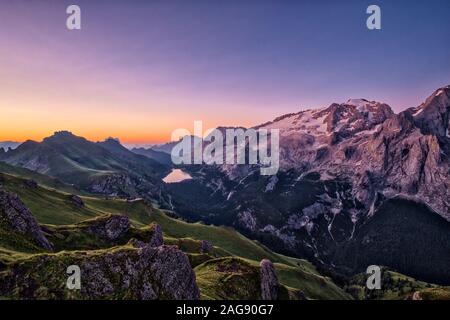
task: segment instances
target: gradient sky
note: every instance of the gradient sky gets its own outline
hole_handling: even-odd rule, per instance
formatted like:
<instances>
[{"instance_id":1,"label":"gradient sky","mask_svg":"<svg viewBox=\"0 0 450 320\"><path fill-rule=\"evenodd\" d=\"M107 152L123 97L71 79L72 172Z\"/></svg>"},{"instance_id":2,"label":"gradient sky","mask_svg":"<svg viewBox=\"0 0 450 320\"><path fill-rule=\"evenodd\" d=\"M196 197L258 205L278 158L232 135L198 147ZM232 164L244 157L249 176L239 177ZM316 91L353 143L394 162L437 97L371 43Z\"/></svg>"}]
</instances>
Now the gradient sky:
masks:
<instances>
[{"instance_id":1,"label":"gradient sky","mask_svg":"<svg viewBox=\"0 0 450 320\"><path fill-rule=\"evenodd\" d=\"M203 120L206 128L221 125L252 126L283 114L345 101L349 98L364 98L386 102L397 111L419 104L438 87L450 84L450 0L414 1L367 1L363 0L345 1L185 0L181 1L47 0L36 1L0 0L0 140L39 140L57 130L65 129L93 140L100 140L112 135L127 143L150 143L168 141L173 130L182 127L192 130L194 120ZM66 6L77 3L82 9L82 31L66 30ZM371 4L379 4L382 14L382 30L370 31L366 28L366 7Z\"/></svg>"}]
</instances>

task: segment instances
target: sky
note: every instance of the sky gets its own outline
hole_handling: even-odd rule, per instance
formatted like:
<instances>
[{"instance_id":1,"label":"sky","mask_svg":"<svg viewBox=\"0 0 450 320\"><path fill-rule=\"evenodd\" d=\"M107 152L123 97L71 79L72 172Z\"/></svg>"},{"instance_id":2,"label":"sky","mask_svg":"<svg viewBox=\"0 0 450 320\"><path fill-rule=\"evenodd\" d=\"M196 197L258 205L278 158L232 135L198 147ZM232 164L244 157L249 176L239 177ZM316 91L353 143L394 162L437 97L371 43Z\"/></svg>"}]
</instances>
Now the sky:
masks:
<instances>
[{"instance_id":1,"label":"sky","mask_svg":"<svg viewBox=\"0 0 450 320\"><path fill-rule=\"evenodd\" d=\"M38 1L0 0L0 140L24 141L28 139L39 140L59 130L67 130L96 142L110 136L129 144L157 143L170 140L171 132L179 127L193 131L193 120L201 120L205 129L220 126L253 126L284 114L311 108L325 107L334 102L343 102L351 98L364 98L388 103L396 112L418 105L438 87L450 84L450 0L411 1L345 0L341 1L261 0L130 0L126 1L104 0L44 0ZM67 30L66 25L66 7L75 3L81 7L81 30ZM366 26L366 7L375 3L381 7L381 30L368 30Z\"/></svg>"}]
</instances>

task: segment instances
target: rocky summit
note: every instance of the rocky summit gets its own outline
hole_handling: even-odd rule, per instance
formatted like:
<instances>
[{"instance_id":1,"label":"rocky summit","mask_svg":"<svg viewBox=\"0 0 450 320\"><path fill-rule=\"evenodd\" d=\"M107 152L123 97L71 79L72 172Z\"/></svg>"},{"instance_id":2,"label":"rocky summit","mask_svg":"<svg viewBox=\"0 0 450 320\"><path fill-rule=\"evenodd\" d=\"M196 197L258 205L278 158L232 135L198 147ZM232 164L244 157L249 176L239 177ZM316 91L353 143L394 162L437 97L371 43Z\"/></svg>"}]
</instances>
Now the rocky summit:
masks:
<instances>
[{"instance_id":1,"label":"rocky summit","mask_svg":"<svg viewBox=\"0 0 450 320\"><path fill-rule=\"evenodd\" d=\"M210 223L231 225L248 235L285 254L308 258L323 266L346 273L363 272L363 263L337 267L337 263L348 264L341 256L356 241L362 241L369 227L374 228L373 218L377 216L389 219L385 212L394 204L401 203L402 207L398 212L407 215L404 207L413 208L414 216L402 218L407 226L427 222L422 226L432 234L438 230L447 230L450 224L450 115L450 85L436 90L421 104L396 114L388 104L364 99L351 99L319 109L311 109L281 116L254 129L280 129L280 170L276 175L264 177L259 174L257 165L184 166L193 179L174 185L168 185L172 209L191 220L202 220ZM380 263L392 263L403 272L410 271L417 258L407 247L413 245L427 263L415 276L450 284L450 276L442 267L442 262L425 258L429 253L428 246L433 246L437 258L442 250L431 243L442 242L433 237L427 237L423 243L412 245L404 240L408 234L398 234L390 247L390 257L397 257L408 252L407 264L393 258L368 256L362 260ZM381 231L380 236L373 245L378 249L385 234ZM450 250L450 246L443 241L445 250ZM439 237L443 239L448 235L439 233Z\"/></svg>"}]
</instances>

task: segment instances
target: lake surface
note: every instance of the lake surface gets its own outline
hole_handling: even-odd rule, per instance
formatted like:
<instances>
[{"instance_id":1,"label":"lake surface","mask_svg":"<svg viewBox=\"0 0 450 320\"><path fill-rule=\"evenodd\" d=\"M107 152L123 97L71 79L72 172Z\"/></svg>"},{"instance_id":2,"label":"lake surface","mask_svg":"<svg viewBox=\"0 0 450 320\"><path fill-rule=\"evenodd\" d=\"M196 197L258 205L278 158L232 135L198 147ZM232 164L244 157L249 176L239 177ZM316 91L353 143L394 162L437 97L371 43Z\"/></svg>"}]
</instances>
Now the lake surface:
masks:
<instances>
[{"instance_id":1,"label":"lake surface","mask_svg":"<svg viewBox=\"0 0 450 320\"><path fill-rule=\"evenodd\" d=\"M169 183L175 183L190 179L192 179L192 178L189 174L185 172L180 169L172 169L172 171L164 178L163 179L164 182Z\"/></svg>"}]
</instances>

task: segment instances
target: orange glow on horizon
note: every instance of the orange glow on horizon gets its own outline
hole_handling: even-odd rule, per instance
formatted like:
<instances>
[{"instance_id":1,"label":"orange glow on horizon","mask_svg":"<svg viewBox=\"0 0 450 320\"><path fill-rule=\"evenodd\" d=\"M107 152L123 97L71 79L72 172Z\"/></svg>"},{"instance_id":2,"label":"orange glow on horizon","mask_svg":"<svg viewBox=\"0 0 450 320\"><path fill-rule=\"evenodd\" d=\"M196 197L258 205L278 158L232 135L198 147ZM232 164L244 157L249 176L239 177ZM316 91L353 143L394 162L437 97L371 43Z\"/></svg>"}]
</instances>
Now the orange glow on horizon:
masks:
<instances>
[{"instance_id":1,"label":"orange glow on horizon","mask_svg":"<svg viewBox=\"0 0 450 320\"><path fill-rule=\"evenodd\" d=\"M102 141L109 137L117 138L124 144L156 144L169 142L173 131L180 128L184 128L193 133L194 121L202 119L192 114L178 112L179 116L173 118L170 112L154 114L152 110L137 111L130 113L120 109L105 110L105 108L97 108L90 111L77 109L70 105L65 106L64 110L59 109L53 105L46 104L39 107L29 108L23 105L11 108L0 100L0 109L1 113L0 124L0 141L10 141L23 142L27 140L41 141L45 138L51 136L57 131L71 131L74 135L83 137L91 141ZM214 117L209 112L208 119L203 120L203 132L218 126L251 126L263 122L262 117L254 119L233 114L219 114Z\"/></svg>"}]
</instances>

